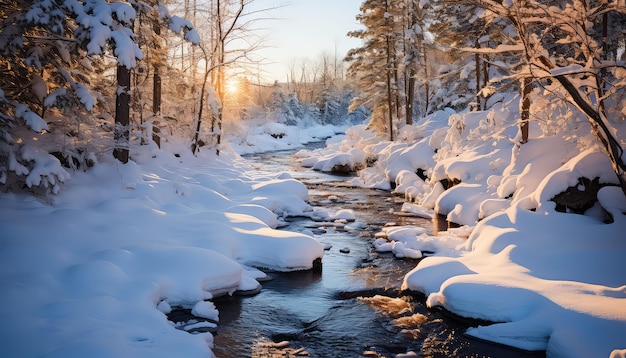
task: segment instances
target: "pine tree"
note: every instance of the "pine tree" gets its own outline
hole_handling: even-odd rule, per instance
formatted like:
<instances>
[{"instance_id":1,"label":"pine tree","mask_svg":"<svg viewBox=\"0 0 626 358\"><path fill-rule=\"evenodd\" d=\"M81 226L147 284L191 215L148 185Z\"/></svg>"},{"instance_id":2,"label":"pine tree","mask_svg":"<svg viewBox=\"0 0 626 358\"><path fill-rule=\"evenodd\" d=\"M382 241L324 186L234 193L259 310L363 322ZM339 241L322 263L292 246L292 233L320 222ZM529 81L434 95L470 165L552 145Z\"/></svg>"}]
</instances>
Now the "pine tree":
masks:
<instances>
[{"instance_id":1,"label":"pine tree","mask_svg":"<svg viewBox=\"0 0 626 358\"><path fill-rule=\"evenodd\" d=\"M353 99L351 106L352 110L364 104L373 110L369 126L388 133L391 140L394 140L394 130L399 108L397 48L402 31L401 14L401 8L395 0L365 0L361 6L360 13L356 18L366 29L351 32L347 35L363 40L364 46L349 51L345 59L350 63L348 70L348 76L353 76L361 90L361 95Z\"/></svg>"},{"instance_id":2,"label":"pine tree","mask_svg":"<svg viewBox=\"0 0 626 358\"><path fill-rule=\"evenodd\" d=\"M49 155L39 155L36 159L24 157L25 146L14 139L12 134L25 127L40 133L49 129L44 117L52 109L67 112L72 111L74 115L66 116L71 121L79 111L92 111L99 95L92 90L98 85L90 82L93 61L108 53L112 54L119 66L128 70L136 66L142 55L133 33L134 21L138 13L154 12L174 30L185 33L186 38L197 41L197 35L189 22L176 17L170 17L165 8L159 5L152 7L142 2L108 2L104 0L32 0L25 2L4 1L0 11L0 62L3 72L0 78L0 167L0 182L6 182L7 175L24 176L27 183L38 183L44 186L50 184L53 192L58 191L58 185L64 174L59 170L54 169L56 174L45 173L38 176L47 178L47 182L30 178L32 169L44 161L56 161ZM117 127L116 138L126 138L127 123ZM122 150L127 150L128 144L121 143ZM112 65L101 61L105 68ZM42 135L42 142L48 137Z\"/></svg>"}]
</instances>

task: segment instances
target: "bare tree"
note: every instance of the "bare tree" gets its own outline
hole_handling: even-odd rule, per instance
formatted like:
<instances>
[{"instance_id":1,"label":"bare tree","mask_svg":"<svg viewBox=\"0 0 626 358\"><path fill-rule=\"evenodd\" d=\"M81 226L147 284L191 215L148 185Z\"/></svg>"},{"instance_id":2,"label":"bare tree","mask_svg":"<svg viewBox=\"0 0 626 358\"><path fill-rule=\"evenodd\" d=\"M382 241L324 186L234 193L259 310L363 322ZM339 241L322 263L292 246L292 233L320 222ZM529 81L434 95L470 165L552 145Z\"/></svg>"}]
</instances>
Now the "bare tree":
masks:
<instances>
[{"instance_id":1,"label":"bare tree","mask_svg":"<svg viewBox=\"0 0 626 358\"><path fill-rule=\"evenodd\" d=\"M203 110L205 104L207 93L215 93L215 98L210 100L211 112L211 131L215 136L218 155L222 137L221 132L223 117L223 106L228 68L235 66L254 66L258 62L250 58L250 54L260 47L260 40L253 42L255 28L253 27L255 23L266 18L258 16L270 9L250 11L248 9L254 0L211 0L208 4L208 8L203 8L198 10L206 15L206 22L209 26L209 33L201 47L204 64L204 72L201 77L201 85L199 97L200 104L196 120L196 129L193 136L191 149L194 154L201 145L199 136L201 129ZM213 88L214 92L208 91L208 85ZM237 47L237 44L243 44L243 47ZM247 41L240 41L245 37Z\"/></svg>"}]
</instances>

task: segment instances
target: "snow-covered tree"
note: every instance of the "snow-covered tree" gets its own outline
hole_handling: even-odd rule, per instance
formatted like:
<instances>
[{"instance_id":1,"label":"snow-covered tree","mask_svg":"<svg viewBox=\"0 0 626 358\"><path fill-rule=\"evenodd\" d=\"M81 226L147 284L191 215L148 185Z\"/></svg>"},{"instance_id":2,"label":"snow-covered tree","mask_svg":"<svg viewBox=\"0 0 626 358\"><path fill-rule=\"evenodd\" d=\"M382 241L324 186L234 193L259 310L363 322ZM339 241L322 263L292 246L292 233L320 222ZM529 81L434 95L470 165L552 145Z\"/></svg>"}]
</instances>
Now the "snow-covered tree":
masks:
<instances>
[{"instance_id":1,"label":"snow-covered tree","mask_svg":"<svg viewBox=\"0 0 626 358\"><path fill-rule=\"evenodd\" d=\"M511 73L510 69L516 65L520 56L518 52L508 52L494 49L499 45L508 44L516 39L516 32L507 21L481 7L479 1L442 0L428 3L433 7L434 18L429 28L434 35L437 46L447 49L446 64L439 69L439 80L442 84L437 93L435 104L440 110L442 105L460 109L464 108L470 105L475 109L486 109L489 95L500 89L505 89L511 85L510 77Z\"/></svg>"},{"instance_id":2,"label":"snow-covered tree","mask_svg":"<svg viewBox=\"0 0 626 358\"><path fill-rule=\"evenodd\" d=\"M313 107L302 103L299 100L296 93L286 94L278 88L272 93L270 104L269 102L270 111L275 117L276 122L290 126L295 126L311 117L313 117L311 112L312 112Z\"/></svg>"},{"instance_id":3,"label":"snow-covered tree","mask_svg":"<svg viewBox=\"0 0 626 358\"><path fill-rule=\"evenodd\" d=\"M345 59L350 63L348 70L348 76L354 77L360 89L361 94L353 99L351 110L365 105L372 109L372 114L370 126L388 134L392 141L394 137L394 128L398 114L398 79L397 46L401 37L402 27L401 18L402 8L397 1L389 0L365 0L361 6L361 13L355 17L366 28L350 32L349 36L363 40L363 46L349 51Z\"/></svg>"},{"instance_id":4,"label":"snow-covered tree","mask_svg":"<svg viewBox=\"0 0 626 358\"><path fill-rule=\"evenodd\" d=\"M382 132L386 132L393 140L395 128L403 124L412 124L414 115L424 115L430 112L431 92L436 65L430 57L438 51L425 34L433 20L435 7L425 1L409 0L386 0L382 1L365 1L357 18L365 28L348 34L364 41L363 46L350 51L345 59L351 64L347 73L357 81L361 94L354 99L353 106L366 105L372 109L371 126Z\"/></svg>"},{"instance_id":5,"label":"snow-covered tree","mask_svg":"<svg viewBox=\"0 0 626 358\"><path fill-rule=\"evenodd\" d=\"M184 32L187 39L197 41L197 35L189 22L179 18L169 16L166 9L160 5L150 6L143 2L127 1L110 2L103 0L32 0L24 2L3 2L0 21L0 63L4 73L0 77L0 106L2 106L0 128L0 177L2 183L6 183L8 175L24 177L29 187L34 183L50 184L52 192L58 191L58 184L63 181L58 160L44 153L35 159L24 154L29 151L28 144L21 142L17 134L23 127L41 133L49 130L46 120L46 111L77 112L80 107L85 111L93 111L100 94L93 91L90 72L94 71L93 60L110 53L121 68L134 68L142 55L133 33L134 21L138 13L155 12L168 23L172 30ZM44 161L48 170L34 170ZM31 175L46 179L46 181L30 179ZM118 93L123 93L129 89L118 89ZM43 135L40 140L45 141L47 137Z\"/></svg>"},{"instance_id":6,"label":"snow-covered tree","mask_svg":"<svg viewBox=\"0 0 626 358\"><path fill-rule=\"evenodd\" d=\"M623 60L616 58L621 37L626 26L625 16L626 7L622 2L601 0L583 1L579 0L557 1L513 0L504 3L488 0L480 0L481 6L501 18L508 20L516 31L523 53L522 60L523 67L517 74L524 79L532 78L535 82L560 95L562 99L572 104L588 118L593 132L599 140L610 159L624 191L626 194L626 166L623 156L624 139L618 137L612 123L624 120L624 96L626 92L626 72ZM618 41L608 42L611 38ZM526 87L527 79L522 87Z\"/></svg>"}]
</instances>

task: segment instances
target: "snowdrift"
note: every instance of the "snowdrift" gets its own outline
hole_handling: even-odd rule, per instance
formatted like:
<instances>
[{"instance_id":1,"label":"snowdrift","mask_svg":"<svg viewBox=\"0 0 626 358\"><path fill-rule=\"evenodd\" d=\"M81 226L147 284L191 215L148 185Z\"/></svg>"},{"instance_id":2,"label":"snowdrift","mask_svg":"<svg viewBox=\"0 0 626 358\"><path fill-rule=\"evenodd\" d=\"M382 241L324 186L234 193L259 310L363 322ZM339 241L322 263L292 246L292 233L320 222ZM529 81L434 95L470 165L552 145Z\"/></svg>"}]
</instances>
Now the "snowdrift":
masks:
<instances>
[{"instance_id":1,"label":"snowdrift","mask_svg":"<svg viewBox=\"0 0 626 358\"><path fill-rule=\"evenodd\" d=\"M220 316L207 300L220 295L256 289L260 284L254 279L265 275L251 266L283 271L311 269L313 261L323 256L323 246L309 235L275 230L281 221L277 215L301 214L312 209L306 204L307 190L304 185L279 172L275 178L256 178L252 169L236 155L224 150L220 157L204 153L197 158L183 154L178 158L165 150L148 153L133 153L137 161L123 165L113 161L99 163L91 171L75 173L67 182L64 189L48 203L27 195L4 194L0 197L1 267L0 274L3 290L0 307L2 345L6 356L88 356L96 353L101 356L129 357L211 356L212 335L208 333L194 335L176 329L165 315L175 306L194 308L201 315L216 320Z\"/></svg>"},{"instance_id":2,"label":"snowdrift","mask_svg":"<svg viewBox=\"0 0 626 358\"><path fill-rule=\"evenodd\" d=\"M468 335L528 350L546 350L551 357L581 357L624 356L626 345L626 277L620 261L626 254L626 198L621 190L608 158L591 132L587 121L568 107L549 113L550 122L531 122L529 142L520 144L518 135L519 105L516 97L510 96L487 111L459 113L440 111L411 126L402 127L398 142L389 142L374 135L363 126L351 128L346 139L319 152L306 153L300 158L311 166L316 166L316 157L327 161L335 153L347 153L347 148L359 149L368 155L369 167L361 171L352 183L359 186L391 190L409 201L402 210L426 217L438 214L464 226L434 235L413 227L387 228L374 245L378 251L391 251L398 257L420 257L424 251L430 253L405 278L403 288L424 292L429 306L441 306L462 316L493 321L491 325L469 329ZM583 183L593 181L599 189L583 213L556 202L555 196L588 190ZM615 131L625 147L626 124L617 122Z\"/></svg>"}]
</instances>

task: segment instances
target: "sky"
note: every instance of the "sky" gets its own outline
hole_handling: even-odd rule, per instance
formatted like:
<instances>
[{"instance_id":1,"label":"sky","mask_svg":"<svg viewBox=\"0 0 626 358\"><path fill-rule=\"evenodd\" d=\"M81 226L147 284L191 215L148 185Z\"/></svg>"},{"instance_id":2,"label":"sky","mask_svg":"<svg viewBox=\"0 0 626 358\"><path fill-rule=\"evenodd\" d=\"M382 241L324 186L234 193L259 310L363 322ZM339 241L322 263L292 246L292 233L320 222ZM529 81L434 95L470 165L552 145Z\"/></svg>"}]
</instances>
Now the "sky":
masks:
<instances>
[{"instance_id":1,"label":"sky","mask_svg":"<svg viewBox=\"0 0 626 358\"><path fill-rule=\"evenodd\" d=\"M314 62L324 53L332 55L336 52L342 59L349 49L360 46L360 41L346 36L347 32L359 29L359 24L354 17L358 14L362 0L257 0L253 2L254 8L276 8L267 14L273 19L264 22L261 27L267 27L266 47L259 50L258 54L266 58L266 65L261 66L267 73L266 80L271 81L275 80L286 81L289 65L295 60L309 59Z\"/></svg>"}]
</instances>

